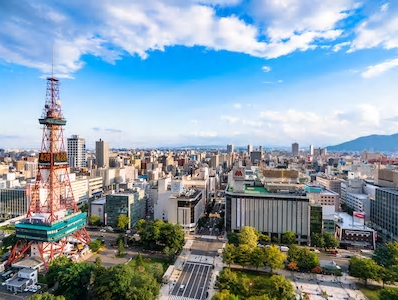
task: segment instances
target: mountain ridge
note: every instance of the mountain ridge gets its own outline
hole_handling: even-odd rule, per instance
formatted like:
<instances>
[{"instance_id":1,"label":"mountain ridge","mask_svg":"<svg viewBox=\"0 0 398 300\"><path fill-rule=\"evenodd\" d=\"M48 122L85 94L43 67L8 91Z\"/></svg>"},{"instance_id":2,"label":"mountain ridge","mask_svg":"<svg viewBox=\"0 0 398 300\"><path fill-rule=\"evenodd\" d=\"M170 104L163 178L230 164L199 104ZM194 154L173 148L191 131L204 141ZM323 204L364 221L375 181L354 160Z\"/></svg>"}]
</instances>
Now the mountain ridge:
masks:
<instances>
[{"instance_id":1,"label":"mountain ridge","mask_svg":"<svg viewBox=\"0 0 398 300\"><path fill-rule=\"evenodd\" d=\"M377 151L389 151L393 152L398 151L398 133L390 135L382 135L374 134L366 136L359 137L353 140L349 141L336 145L327 147L328 151L362 151L366 150Z\"/></svg>"}]
</instances>

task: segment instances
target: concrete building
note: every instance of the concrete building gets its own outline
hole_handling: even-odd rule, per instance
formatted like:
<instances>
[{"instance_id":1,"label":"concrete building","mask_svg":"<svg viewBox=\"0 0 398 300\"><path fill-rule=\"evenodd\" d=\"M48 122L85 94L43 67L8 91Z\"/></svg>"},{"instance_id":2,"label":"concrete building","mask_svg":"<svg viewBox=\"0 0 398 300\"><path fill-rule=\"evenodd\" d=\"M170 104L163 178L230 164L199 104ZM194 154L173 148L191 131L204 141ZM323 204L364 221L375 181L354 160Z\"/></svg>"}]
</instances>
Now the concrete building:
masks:
<instances>
[{"instance_id":1,"label":"concrete building","mask_svg":"<svg viewBox=\"0 0 398 300\"><path fill-rule=\"evenodd\" d=\"M250 155L250 154L253 150L253 145L249 144L247 147L248 154Z\"/></svg>"},{"instance_id":2,"label":"concrete building","mask_svg":"<svg viewBox=\"0 0 398 300\"><path fill-rule=\"evenodd\" d=\"M102 196L103 190L103 178L100 176L91 176L93 177L88 177L88 193L89 199L91 199Z\"/></svg>"},{"instance_id":3,"label":"concrete building","mask_svg":"<svg viewBox=\"0 0 398 300\"><path fill-rule=\"evenodd\" d=\"M367 195L360 193L347 193L346 205L355 211L361 212L365 213L365 221L369 221L370 219L371 209L371 205L369 197Z\"/></svg>"},{"instance_id":4,"label":"concrete building","mask_svg":"<svg viewBox=\"0 0 398 300\"><path fill-rule=\"evenodd\" d=\"M303 189L301 191L298 184L274 184L269 183L265 186L255 178L251 179L250 175L246 175L244 168L234 168L229 176L228 185L226 192L226 227L227 231L236 231L245 226L250 226L263 233L280 240L283 234L288 231L295 232L298 244L308 244L311 232L311 209L309 199Z\"/></svg>"},{"instance_id":5,"label":"concrete building","mask_svg":"<svg viewBox=\"0 0 398 300\"><path fill-rule=\"evenodd\" d=\"M316 178L316 182L321 185L325 188L332 191L337 193L337 194L341 195L341 184L342 180L332 177L321 176L317 176Z\"/></svg>"},{"instance_id":6,"label":"concrete building","mask_svg":"<svg viewBox=\"0 0 398 300\"><path fill-rule=\"evenodd\" d=\"M230 144L231 145L227 145L227 154L230 154L234 152L234 145Z\"/></svg>"},{"instance_id":7,"label":"concrete building","mask_svg":"<svg viewBox=\"0 0 398 300\"><path fill-rule=\"evenodd\" d=\"M371 220L375 225L376 230L387 240L398 241L398 219L397 215L398 209L398 190L394 188L377 188L375 198L371 205Z\"/></svg>"},{"instance_id":8,"label":"concrete building","mask_svg":"<svg viewBox=\"0 0 398 300\"><path fill-rule=\"evenodd\" d=\"M0 190L0 219L6 220L20 216L26 215L29 205L29 198L26 191L27 191L25 187L21 188L9 188Z\"/></svg>"},{"instance_id":9,"label":"concrete building","mask_svg":"<svg viewBox=\"0 0 398 300\"><path fill-rule=\"evenodd\" d=\"M380 169L376 171L375 184L381 186L381 187L392 188L397 188L398 186L398 171L390 169Z\"/></svg>"},{"instance_id":10,"label":"concrete building","mask_svg":"<svg viewBox=\"0 0 398 300\"><path fill-rule=\"evenodd\" d=\"M14 292L24 292L25 289L32 285L33 285L37 284L38 280L38 271L35 269L28 268L24 268L20 270L19 269L17 276L12 279L6 283L7 287L7 291Z\"/></svg>"},{"instance_id":11,"label":"concrete building","mask_svg":"<svg viewBox=\"0 0 398 300\"><path fill-rule=\"evenodd\" d=\"M96 141L96 149L95 147L96 153L96 164L98 168L105 168L109 167L109 146L108 142L104 141L101 139L98 141Z\"/></svg>"},{"instance_id":12,"label":"concrete building","mask_svg":"<svg viewBox=\"0 0 398 300\"><path fill-rule=\"evenodd\" d=\"M88 179L83 177L78 177L76 178L75 174L71 174L70 177L70 181L73 194L75 201L76 202L78 206L80 206L86 203L88 203L89 197Z\"/></svg>"},{"instance_id":13,"label":"concrete building","mask_svg":"<svg viewBox=\"0 0 398 300\"><path fill-rule=\"evenodd\" d=\"M335 235L340 243L340 247L357 250L364 249L375 250L376 244L376 234L375 230L361 224L356 224L353 219L353 217L346 213L337 213L335 219L336 227L336 231Z\"/></svg>"},{"instance_id":14,"label":"concrete building","mask_svg":"<svg viewBox=\"0 0 398 300\"><path fill-rule=\"evenodd\" d=\"M355 179L348 179L344 181L341 182L341 188L340 203L342 204L346 204L347 194L348 193L350 193L361 194L363 190L363 182L362 180L358 178L353 178Z\"/></svg>"},{"instance_id":15,"label":"concrete building","mask_svg":"<svg viewBox=\"0 0 398 300\"><path fill-rule=\"evenodd\" d=\"M296 156L295 157L299 156L299 144L295 142L295 143L292 144L292 156Z\"/></svg>"},{"instance_id":16,"label":"concrete building","mask_svg":"<svg viewBox=\"0 0 398 300\"><path fill-rule=\"evenodd\" d=\"M77 135L72 135L71 138L67 138L67 149L68 161L69 167L74 168L81 168L86 167L86 148L85 139L80 137Z\"/></svg>"},{"instance_id":17,"label":"concrete building","mask_svg":"<svg viewBox=\"0 0 398 300\"><path fill-rule=\"evenodd\" d=\"M315 146L311 145L309 147L309 155L312 156L314 155L314 147Z\"/></svg>"},{"instance_id":18,"label":"concrete building","mask_svg":"<svg viewBox=\"0 0 398 300\"><path fill-rule=\"evenodd\" d=\"M130 221L128 225L128 229L132 227L136 224L138 220L145 218L145 206L146 202L144 190L138 190L136 191L126 191L126 192L108 195L106 197L106 223L112 226L116 226L118 215L124 214L128 216Z\"/></svg>"},{"instance_id":19,"label":"concrete building","mask_svg":"<svg viewBox=\"0 0 398 300\"><path fill-rule=\"evenodd\" d=\"M103 224L107 223L106 222L105 215L106 217L106 197L103 197L92 201L90 204L90 216L92 215L96 215L100 217L100 222Z\"/></svg>"}]
</instances>

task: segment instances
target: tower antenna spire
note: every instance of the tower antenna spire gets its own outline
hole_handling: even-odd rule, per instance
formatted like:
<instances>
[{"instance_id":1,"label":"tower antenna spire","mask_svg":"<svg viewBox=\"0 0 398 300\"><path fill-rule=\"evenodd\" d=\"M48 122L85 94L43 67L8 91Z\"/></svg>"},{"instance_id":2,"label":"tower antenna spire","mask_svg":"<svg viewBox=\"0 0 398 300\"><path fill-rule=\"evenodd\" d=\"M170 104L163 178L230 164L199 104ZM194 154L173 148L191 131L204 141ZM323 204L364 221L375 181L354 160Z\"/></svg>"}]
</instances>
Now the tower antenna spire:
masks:
<instances>
[{"instance_id":1,"label":"tower antenna spire","mask_svg":"<svg viewBox=\"0 0 398 300\"><path fill-rule=\"evenodd\" d=\"M53 79L54 75L54 43L52 43L52 68L51 73L52 71L51 76Z\"/></svg>"}]
</instances>

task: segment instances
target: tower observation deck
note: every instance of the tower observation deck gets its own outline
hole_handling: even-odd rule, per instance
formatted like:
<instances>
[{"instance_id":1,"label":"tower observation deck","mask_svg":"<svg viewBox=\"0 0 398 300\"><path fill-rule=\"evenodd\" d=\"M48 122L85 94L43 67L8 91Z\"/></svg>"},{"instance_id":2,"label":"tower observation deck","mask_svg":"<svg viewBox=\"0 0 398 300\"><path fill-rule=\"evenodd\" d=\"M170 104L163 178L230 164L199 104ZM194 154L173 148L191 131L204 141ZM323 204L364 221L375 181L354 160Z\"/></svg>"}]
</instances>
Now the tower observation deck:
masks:
<instances>
[{"instance_id":1,"label":"tower observation deck","mask_svg":"<svg viewBox=\"0 0 398 300\"><path fill-rule=\"evenodd\" d=\"M40 257L47 270L49 261L64 253L66 244L71 243L88 244L91 240L85 228L87 218L87 214L79 211L74 198L69 177L67 155L64 144L63 128L66 124L66 120L63 116L59 96L59 80L53 77L47 78L46 100L43 112L39 122L43 127L42 144L38 159L38 170L34 187L27 190L27 196L31 199L26 218L15 224L17 241L8 260L9 264L14 263L27 254Z\"/></svg>"}]
</instances>

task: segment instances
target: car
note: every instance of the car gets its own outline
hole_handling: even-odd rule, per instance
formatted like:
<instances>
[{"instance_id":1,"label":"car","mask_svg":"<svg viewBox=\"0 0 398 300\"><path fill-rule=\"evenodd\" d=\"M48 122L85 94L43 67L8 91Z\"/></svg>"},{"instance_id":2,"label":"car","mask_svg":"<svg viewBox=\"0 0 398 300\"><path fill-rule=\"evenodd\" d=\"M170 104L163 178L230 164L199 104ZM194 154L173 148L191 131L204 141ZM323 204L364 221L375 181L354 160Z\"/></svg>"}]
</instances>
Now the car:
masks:
<instances>
[{"instance_id":1,"label":"car","mask_svg":"<svg viewBox=\"0 0 398 300\"><path fill-rule=\"evenodd\" d=\"M315 253L319 253L321 252L317 249L311 249L309 250Z\"/></svg>"},{"instance_id":2,"label":"car","mask_svg":"<svg viewBox=\"0 0 398 300\"><path fill-rule=\"evenodd\" d=\"M185 287L185 285L183 284L180 285L180 290L183 290Z\"/></svg>"}]
</instances>

